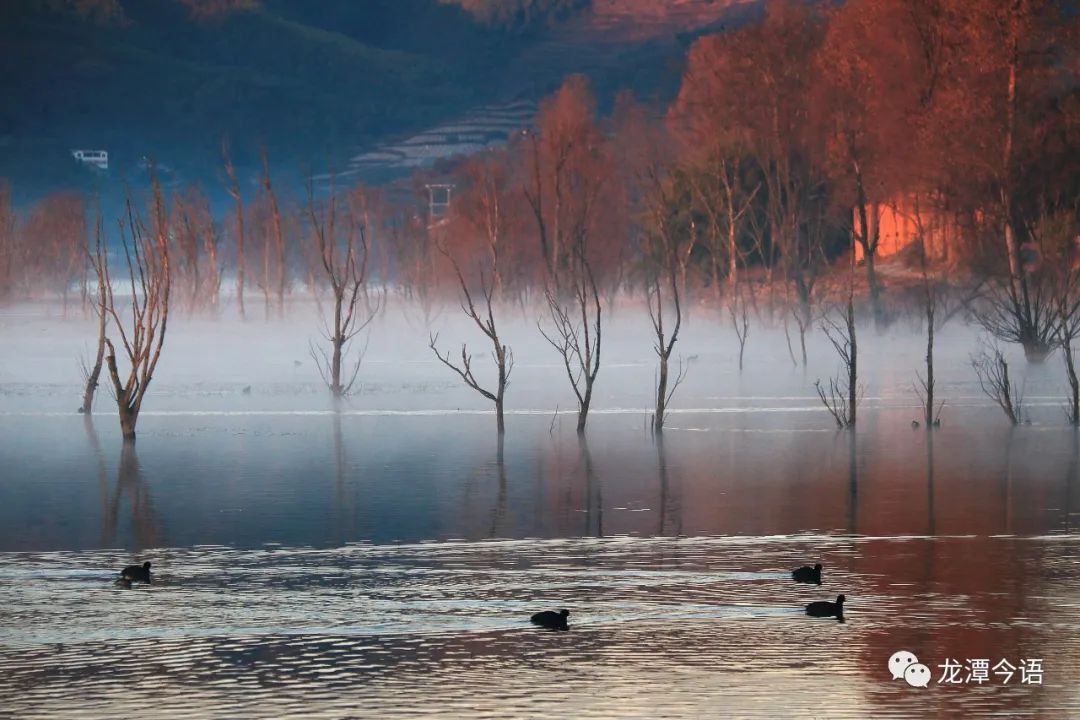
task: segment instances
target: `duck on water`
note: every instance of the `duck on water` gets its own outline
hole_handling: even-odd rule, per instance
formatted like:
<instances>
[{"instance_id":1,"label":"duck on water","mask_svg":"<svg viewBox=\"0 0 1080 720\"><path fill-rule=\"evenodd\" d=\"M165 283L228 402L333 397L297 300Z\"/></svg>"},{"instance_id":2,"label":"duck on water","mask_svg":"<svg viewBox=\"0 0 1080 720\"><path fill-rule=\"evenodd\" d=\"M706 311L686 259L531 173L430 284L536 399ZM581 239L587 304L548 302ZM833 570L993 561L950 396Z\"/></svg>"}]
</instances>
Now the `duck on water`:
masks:
<instances>
[{"instance_id":1,"label":"duck on water","mask_svg":"<svg viewBox=\"0 0 1080 720\"><path fill-rule=\"evenodd\" d=\"M843 622L843 606L846 599L845 595L841 594L837 598L835 602L825 601L817 601L807 604L805 609L806 615L814 617L835 617Z\"/></svg>"},{"instance_id":2,"label":"duck on water","mask_svg":"<svg viewBox=\"0 0 1080 720\"><path fill-rule=\"evenodd\" d=\"M570 611L565 608L557 612L553 611L545 611L537 613L531 616L530 623L553 630L568 630L568 625L567 621Z\"/></svg>"},{"instance_id":3,"label":"duck on water","mask_svg":"<svg viewBox=\"0 0 1080 720\"><path fill-rule=\"evenodd\" d=\"M792 577L796 582L805 583L821 584L821 579L822 565L819 562L812 567L806 566L798 568L792 572Z\"/></svg>"},{"instance_id":4,"label":"duck on water","mask_svg":"<svg viewBox=\"0 0 1080 720\"><path fill-rule=\"evenodd\" d=\"M151 581L151 562L147 561L140 565L133 565L125 567L120 573L120 577L117 581L117 584L127 587L131 586L132 582L141 582L149 584Z\"/></svg>"}]
</instances>

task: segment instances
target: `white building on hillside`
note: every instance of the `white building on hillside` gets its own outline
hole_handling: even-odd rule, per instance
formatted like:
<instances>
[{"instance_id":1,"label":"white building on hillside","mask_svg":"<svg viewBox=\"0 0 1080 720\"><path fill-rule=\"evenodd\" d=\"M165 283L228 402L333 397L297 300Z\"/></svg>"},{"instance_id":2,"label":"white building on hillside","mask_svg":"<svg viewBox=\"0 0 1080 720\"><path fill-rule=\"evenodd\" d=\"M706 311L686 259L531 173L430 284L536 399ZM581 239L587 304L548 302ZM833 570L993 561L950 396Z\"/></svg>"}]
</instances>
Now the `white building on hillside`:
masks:
<instances>
[{"instance_id":1,"label":"white building on hillside","mask_svg":"<svg viewBox=\"0 0 1080 720\"><path fill-rule=\"evenodd\" d=\"M72 156L77 162L97 168L104 171L108 171L108 152L104 150L94 150L76 149L71 151Z\"/></svg>"}]
</instances>

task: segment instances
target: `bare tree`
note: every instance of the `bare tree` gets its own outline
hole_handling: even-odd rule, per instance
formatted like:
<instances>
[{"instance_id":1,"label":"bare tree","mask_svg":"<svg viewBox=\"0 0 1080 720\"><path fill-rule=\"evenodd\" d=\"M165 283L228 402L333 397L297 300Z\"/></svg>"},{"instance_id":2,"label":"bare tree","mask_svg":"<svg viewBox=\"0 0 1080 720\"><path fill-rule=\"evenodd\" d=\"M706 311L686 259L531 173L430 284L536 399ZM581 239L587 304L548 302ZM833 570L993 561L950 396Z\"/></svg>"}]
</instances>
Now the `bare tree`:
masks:
<instances>
[{"instance_id":1,"label":"bare tree","mask_svg":"<svg viewBox=\"0 0 1080 720\"><path fill-rule=\"evenodd\" d=\"M548 287L545 294L552 327L548 331L538 322L538 328L545 339L560 355L578 405L577 433L584 433L592 398L595 381L600 367L602 319L602 312L599 291L589 262L580 246L575 253L569 294L563 299L554 288Z\"/></svg>"},{"instance_id":2,"label":"bare tree","mask_svg":"<svg viewBox=\"0 0 1080 720\"><path fill-rule=\"evenodd\" d=\"M227 143L223 141L223 154L226 173L230 181L229 192L234 201L235 223L235 228L237 287L237 297L239 312L241 319L245 318L244 292L246 267L245 250L245 224L243 200L240 187L235 168L231 160Z\"/></svg>"},{"instance_id":3,"label":"bare tree","mask_svg":"<svg viewBox=\"0 0 1080 720\"><path fill-rule=\"evenodd\" d=\"M312 179L307 184L307 211L317 262L330 288L333 300L333 323L324 323L324 333L331 346L331 352L311 344L310 353L322 378L335 398L342 398L350 392L356 381L364 353L359 351L351 371L344 370L343 365L351 341L373 321L379 309L378 300L373 306L366 301L366 290L369 249L365 230L369 221L363 189L357 188L347 200L343 228L339 226L338 198L332 189L324 203L316 201Z\"/></svg>"},{"instance_id":4,"label":"bare tree","mask_svg":"<svg viewBox=\"0 0 1080 720\"><path fill-rule=\"evenodd\" d=\"M642 234L646 303L655 338L654 346L659 362L655 394L654 432L662 432L668 405L687 372L681 361L675 377L669 388L669 363L682 326L683 313L682 298L686 290L687 264L696 244L695 222L688 211L691 200L688 193L662 157L655 156L648 159L640 173L640 182L648 221ZM666 315L673 314L670 337L665 327Z\"/></svg>"},{"instance_id":5,"label":"bare tree","mask_svg":"<svg viewBox=\"0 0 1080 720\"><path fill-rule=\"evenodd\" d=\"M461 304L462 310L476 325L490 341L498 375L496 391L492 392L481 386L473 373L472 358L465 343L461 344L460 364L456 364L451 360L449 350L444 354L437 349L438 334L429 336L429 346L441 362L460 376L467 385L495 404L497 431L501 437L505 432L504 411L504 400L514 362L513 351L501 341L494 316L493 301L497 274L493 272L490 280L482 270L479 277L480 291L485 307L480 311L474 302L473 294L458 264L445 249L440 248L453 265L464 300Z\"/></svg>"},{"instance_id":6,"label":"bare tree","mask_svg":"<svg viewBox=\"0 0 1080 720\"><path fill-rule=\"evenodd\" d=\"M741 254L738 245L738 240L745 217L752 208L755 198L761 188L760 182L748 191L743 186L740 176L743 171L744 157L739 154L740 150L731 149L727 155L723 152L713 152L704 160L705 170L687 172L687 179L692 189L695 203L705 212L708 222L706 237L710 256L711 280L714 292L714 299L719 302L722 290L721 279L726 273L722 269L725 262L727 283L732 290L738 285L738 265Z\"/></svg>"},{"instance_id":7,"label":"bare tree","mask_svg":"<svg viewBox=\"0 0 1080 720\"><path fill-rule=\"evenodd\" d=\"M739 360L738 365L740 373L744 370L744 353L750 325L747 302L736 289L728 306L729 315L739 343Z\"/></svg>"},{"instance_id":8,"label":"bare tree","mask_svg":"<svg viewBox=\"0 0 1080 720\"><path fill-rule=\"evenodd\" d=\"M271 232L266 234L263 254L264 266L264 290L267 300L267 316L269 316L269 300L271 292L270 260L273 255L275 274L273 285L273 292L276 297L279 318L284 318L284 300L287 283L287 253L286 242L278 200L272 184L268 157L264 148L261 154L263 172L262 182L270 212ZM367 259L367 253L365 244L365 266Z\"/></svg>"},{"instance_id":9,"label":"bare tree","mask_svg":"<svg viewBox=\"0 0 1080 720\"><path fill-rule=\"evenodd\" d=\"M924 292L924 304L927 327L927 349L925 357L926 369L925 377L917 372L917 382L915 389L923 409L923 419L928 432L940 421L940 410L944 403L935 408L935 398L936 382L934 372L934 337L937 320L938 290L929 277L925 230L916 195L914 217L919 245L919 259Z\"/></svg>"},{"instance_id":10,"label":"bare tree","mask_svg":"<svg viewBox=\"0 0 1080 720\"><path fill-rule=\"evenodd\" d=\"M1020 425L1025 419L1023 404L1023 390L1012 383L1009 373L1009 365L997 344L984 345L971 358L971 363L978 377L980 386L984 394L999 406L1013 425Z\"/></svg>"},{"instance_id":11,"label":"bare tree","mask_svg":"<svg viewBox=\"0 0 1080 720\"><path fill-rule=\"evenodd\" d=\"M174 292L186 293L188 310L193 313L208 309L217 310L220 290L220 273L217 256L217 233L208 200L201 192L194 188L174 199L174 214L176 219L172 235L178 250L173 256L173 278Z\"/></svg>"},{"instance_id":12,"label":"bare tree","mask_svg":"<svg viewBox=\"0 0 1080 720\"><path fill-rule=\"evenodd\" d=\"M983 329L999 340L1017 343L1024 348L1026 357L1031 361L1040 362L1052 352L1057 325L1051 294L1046 284L1024 273L1019 285L1011 276L1008 281L1000 280L990 285L989 290L974 307L974 316Z\"/></svg>"},{"instance_id":13,"label":"bare tree","mask_svg":"<svg viewBox=\"0 0 1080 720\"><path fill-rule=\"evenodd\" d=\"M856 423L856 411L859 398L859 390L857 376L857 344L853 302L853 293L849 294L843 326L832 318L826 317L821 324L821 328L840 357L847 372L846 384L840 377L830 378L827 390L818 379L815 383L815 387L822 402L836 421L838 427L854 428Z\"/></svg>"},{"instance_id":14,"label":"bare tree","mask_svg":"<svg viewBox=\"0 0 1080 720\"><path fill-rule=\"evenodd\" d=\"M1080 381L1077 376L1073 351L1074 343L1080 335L1080 200L1076 200L1072 208L1054 211L1044 202L1037 221L1031 231L1042 251L1045 281L1049 283L1054 324L1054 342L1062 351L1069 388L1067 415L1071 424L1080 426Z\"/></svg>"},{"instance_id":15,"label":"bare tree","mask_svg":"<svg viewBox=\"0 0 1080 720\"><path fill-rule=\"evenodd\" d=\"M1058 322L1057 341L1060 346L1065 362L1067 379L1069 384L1069 400L1068 415L1070 423L1075 426L1080 426L1080 380L1077 375L1073 353L1073 343L1080 335L1080 295L1079 288L1073 287L1073 293L1060 295L1057 302L1057 318Z\"/></svg>"},{"instance_id":16,"label":"bare tree","mask_svg":"<svg viewBox=\"0 0 1080 720\"><path fill-rule=\"evenodd\" d=\"M122 378L118 367L115 346L108 336L104 341L108 349L107 364L112 382L124 441L131 444L135 441L138 416L162 350L168 321L171 275L169 257L169 227L160 187L155 178L153 182L152 209L153 220L151 228L145 227L130 198L127 202L127 222L120 221L120 233L126 258L131 296L130 318L126 321L117 308L107 262L102 261L106 296L105 305L119 336L129 364L128 374Z\"/></svg>"},{"instance_id":17,"label":"bare tree","mask_svg":"<svg viewBox=\"0 0 1080 720\"><path fill-rule=\"evenodd\" d=\"M681 328L682 314L679 286L674 270L670 267L666 278L668 282L672 309L674 313L674 324L669 337L665 335L664 291L661 278L657 277L647 287L647 305L655 336L654 350L659 358L659 367L656 388L656 402L653 423L654 432L662 432L668 406L675 392L686 376L686 369L681 360L673 381L669 384L669 362Z\"/></svg>"},{"instance_id":18,"label":"bare tree","mask_svg":"<svg viewBox=\"0 0 1080 720\"><path fill-rule=\"evenodd\" d=\"M94 247L90 248L88 243L86 250L89 262L96 276L98 299L94 309L98 319L98 333L96 353L94 364L88 367L84 361L82 368L85 382L83 401L78 412L89 415L92 411L93 402L103 365L106 343L106 330L108 318L107 301L109 295L105 285L108 280L106 251L104 246L102 220L100 208L98 208L95 222Z\"/></svg>"}]
</instances>

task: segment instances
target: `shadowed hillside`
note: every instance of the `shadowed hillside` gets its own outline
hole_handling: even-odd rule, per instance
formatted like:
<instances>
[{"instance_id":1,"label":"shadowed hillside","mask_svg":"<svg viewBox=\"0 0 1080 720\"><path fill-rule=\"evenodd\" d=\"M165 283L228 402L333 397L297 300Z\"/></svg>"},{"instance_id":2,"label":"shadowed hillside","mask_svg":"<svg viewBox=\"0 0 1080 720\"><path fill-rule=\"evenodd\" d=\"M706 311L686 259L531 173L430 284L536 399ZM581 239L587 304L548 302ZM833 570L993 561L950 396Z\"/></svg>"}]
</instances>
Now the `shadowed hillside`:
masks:
<instances>
[{"instance_id":1,"label":"shadowed hillside","mask_svg":"<svg viewBox=\"0 0 1080 720\"><path fill-rule=\"evenodd\" d=\"M626 86L645 96L670 98L678 81L684 47L692 35L717 27L735 2L716 0L616 1L612 0L369 0L345 3L334 0L7 0L0 8L0 92L10 100L0 104L0 177L12 178L16 198L26 199L58 187L115 188L119 179L136 179L151 157L178 182L220 185L221 140L228 138L242 175L254 170L259 146L266 146L277 171L287 176L333 167L377 180L437 159L500 142L528 116L536 101L556 87L567 73L584 72L593 79L603 104ZM69 154L72 148L106 149L111 157L107 180L76 165Z\"/></svg>"}]
</instances>

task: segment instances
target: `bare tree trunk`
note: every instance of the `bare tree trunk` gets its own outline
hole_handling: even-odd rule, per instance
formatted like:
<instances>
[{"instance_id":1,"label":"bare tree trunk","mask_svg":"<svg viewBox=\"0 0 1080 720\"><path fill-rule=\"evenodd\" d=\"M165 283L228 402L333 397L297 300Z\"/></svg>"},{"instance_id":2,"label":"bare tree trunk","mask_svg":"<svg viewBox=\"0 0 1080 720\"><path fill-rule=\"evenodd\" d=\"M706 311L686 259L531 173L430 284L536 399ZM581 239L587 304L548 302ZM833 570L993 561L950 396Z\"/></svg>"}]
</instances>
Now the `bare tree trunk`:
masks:
<instances>
[{"instance_id":1,"label":"bare tree trunk","mask_svg":"<svg viewBox=\"0 0 1080 720\"><path fill-rule=\"evenodd\" d=\"M95 248L93 254L87 251L90 264L94 267L98 285L98 300L96 308L99 323L96 356L93 366L87 370L83 402L78 412L88 415L92 413L93 401L102 369L105 349L107 317L107 297L105 285L107 275L104 270L105 256L102 234L102 222L99 208L96 220L95 235Z\"/></svg>"},{"instance_id":2,"label":"bare tree trunk","mask_svg":"<svg viewBox=\"0 0 1080 720\"><path fill-rule=\"evenodd\" d=\"M1071 348L1071 339L1066 335L1062 342L1062 351L1065 357L1067 376L1070 388L1070 396L1069 419L1071 424L1075 426L1080 426L1080 384L1075 367L1074 360Z\"/></svg>"},{"instance_id":3,"label":"bare tree trunk","mask_svg":"<svg viewBox=\"0 0 1080 720\"><path fill-rule=\"evenodd\" d=\"M980 386L984 393L1000 407L1012 425L1019 425L1025 418L1023 408L1023 393L1012 383L1007 362L1001 350L994 345L972 356L971 361L979 380Z\"/></svg>"},{"instance_id":4,"label":"bare tree trunk","mask_svg":"<svg viewBox=\"0 0 1080 720\"><path fill-rule=\"evenodd\" d=\"M93 402L102 369L105 349L106 329L106 314L103 301L98 307L99 321L99 329L96 354L94 364L89 370L87 374L83 400L79 412L88 415L92 413Z\"/></svg>"},{"instance_id":5,"label":"bare tree trunk","mask_svg":"<svg viewBox=\"0 0 1080 720\"><path fill-rule=\"evenodd\" d=\"M729 312L734 329L736 333L739 344L739 358L738 365L740 374L744 369L744 352L749 330L749 320L745 299L740 299L737 289L733 294L731 303L729 306ZM790 339L789 341L789 351L790 349Z\"/></svg>"},{"instance_id":6,"label":"bare tree trunk","mask_svg":"<svg viewBox=\"0 0 1080 720\"><path fill-rule=\"evenodd\" d=\"M1014 152L1018 91L1018 68L1020 61L1020 23L1018 15L1021 2L1010 3L1008 22L1009 59L1006 104L1006 124L1002 155L1000 194L1004 235L1009 264L1009 280L1011 301L1019 330L1020 341L1028 361L1039 362L1045 359L1052 348L1041 335L1038 320L1032 306L1030 286L1020 263L1020 246L1015 235L1012 213L1013 209L1011 194L1013 179Z\"/></svg>"},{"instance_id":7,"label":"bare tree trunk","mask_svg":"<svg viewBox=\"0 0 1080 720\"><path fill-rule=\"evenodd\" d=\"M309 351L321 376L335 398L341 398L349 393L356 381L364 354L363 349L358 353L356 362L349 376L345 377L344 358L349 343L373 321L379 310L378 302L375 307L365 306L366 314L359 313L361 296L366 297L367 270L370 254L366 236L367 214L364 192L359 188L349 197L343 243L338 237L338 199L333 189L323 208L317 207L312 180L309 178L307 186L307 214L311 225L314 250L334 298L333 327L325 329L326 339L332 344L329 357L324 349L310 345Z\"/></svg>"},{"instance_id":8,"label":"bare tree trunk","mask_svg":"<svg viewBox=\"0 0 1080 720\"><path fill-rule=\"evenodd\" d=\"M600 366L602 319L602 311L599 292L590 266L582 249L578 248L572 274L572 297L564 302L550 286L546 292L548 307L555 333L549 334L539 327L541 334L559 353L578 402L577 432L582 434L585 430L595 382Z\"/></svg>"},{"instance_id":9,"label":"bare tree trunk","mask_svg":"<svg viewBox=\"0 0 1080 720\"><path fill-rule=\"evenodd\" d=\"M884 313L881 301L881 292L875 265L879 239L880 227L879 219L875 216L871 228L870 214L867 209L870 205L866 194L860 164L855 160L854 167L856 186L856 210L859 216L859 228L856 234L856 239L862 247L866 269L869 292L875 327L881 329L885 323Z\"/></svg>"},{"instance_id":10,"label":"bare tree trunk","mask_svg":"<svg viewBox=\"0 0 1080 720\"><path fill-rule=\"evenodd\" d=\"M934 405L935 401L934 392L935 388L934 369L934 332L935 314L933 302L928 299L927 306L927 313L928 328L926 362L927 376L925 382L925 396L924 419L928 429L932 427L935 419L934 414Z\"/></svg>"},{"instance_id":11,"label":"bare tree trunk","mask_svg":"<svg viewBox=\"0 0 1080 720\"><path fill-rule=\"evenodd\" d=\"M452 262L464 301L461 306L464 312L483 333L491 344L498 375L495 393L483 388L474 375L471 364L472 356L463 342L460 353L460 365L450 360L449 350L443 355L437 348L438 334L429 337L429 346L441 362L456 373L471 388L495 404L497 431L500 438L500 447L505 430L504 411L505 395L514 361L512 351L500 338L493 311L495 289L494 270L490 283L484 272L479 273L480 290L485 303L485 310L483 314L475 305L472 292L457 262L444 247L440 246L440 251Z\"/></svg>"},{"instance_id":12,"label":"bare tree trunk","mask_svg":"<svg viewBox=\"0 0 1080 720\"><path fill-rule=\"evenodd\" d=\"M680 362L679 370L669 391L669 362L681 328L681 307L679 286L672 268L668 272L674 315L674 325L670 338L665 337L663 293L662 283L657 279L654 291L649 291L648 304L649 313L656 338L654 348L659 360L658 381L657 381L653 427L654 432L662 433L665 420L667 408L674 393L685 377L685 369Z\"/></svg>"},{"instance_id":13,"label":"bare tree trunk","mask_svg":"<svg viewBox=\"0 0 1080 720\"><path fill-rule=\"evenodd\" d=\"M226 172L230 181L229 191L234 200L236 229L237 275L237 298L239 312L241 319L245 319L246 315L244 300L245 276L246 269L245 250L245 230L243 201L240 187L235 169L231 161L227 144L223 144L223 150Z\"/></svg>"},{"instance_id":14,"label":"bare tree trunk","mask_svg":"<svg viewBox=\"0 0 1080 720\"><path fill-rule=\"evenodd\" d=\"M106 261L101 263L105 274L106 306L121 340L130 368L126 378L122 379L117 363L115 346L107 336L105 342L108 348L107 363L114 389L124 442L134 443L137 422L142 402L151 382L163 345L167 327L171 281L169 258L169 229L160 187L155 178L153 182L153 237L149 237L134 209L132 202L128 199L129 244L121 222L121 228L127 262L131 294L131 326L129 332L116 307Z\"/></svg>"},{"instance_id":15,"label":"bare tree trunk","mask_svg":"<svg viewBox=\"0 0 1080 720\"><path fill-rule=\"evenodd\" d=\"M853 287L848 299L843 327L836 321L828 318L822 321L822 329L839 356L847 371L847 386L843 387L843 381L837 378L830 378L827 388L818 380L815 385L819 398L833 417L838 427L854 429L856 424L856 417L858 400L857 349L856 331L854 319Z\"/></svg>"}]
</instances>

